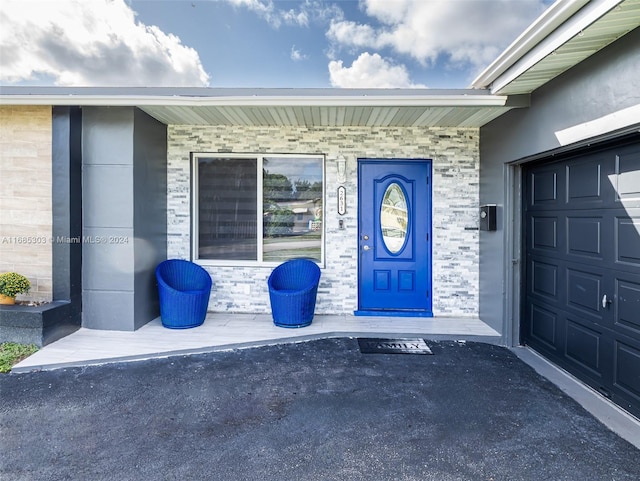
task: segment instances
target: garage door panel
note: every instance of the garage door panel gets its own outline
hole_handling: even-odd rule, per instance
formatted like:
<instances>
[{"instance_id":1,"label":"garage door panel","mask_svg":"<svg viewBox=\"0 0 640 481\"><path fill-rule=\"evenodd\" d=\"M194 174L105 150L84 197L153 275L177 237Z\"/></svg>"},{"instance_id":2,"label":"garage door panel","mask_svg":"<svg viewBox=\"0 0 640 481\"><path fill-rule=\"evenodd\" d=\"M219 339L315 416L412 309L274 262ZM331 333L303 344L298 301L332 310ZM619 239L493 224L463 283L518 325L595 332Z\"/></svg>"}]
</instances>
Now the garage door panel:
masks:
<instances>
[{"instance_id":1,"label":"garage door panel","mask_svg":"<svg viewBox=\"0 0 640 481\"><path fill-rule=\"evenodd\" d=\"M548 253L557 251L559 246L558 231L558 217L538 216L532 216L530 222L531 227L530 234L530 245L533 250L540 250Z\"/></svg>"},{"instance_id":2,"label":"garage door panel","mask_svg":"<svg viewBox=\"0 0 640 481\"><path fill-rule=\"evenodd\" d=\"M558 301L558 266L550 263L532 259L531 264L531 270L530 270L532 277L530 284L532 288L531 294L544 297L550 300Z\"/></svg>"},{"instance_id":3,"label":"garage door panel","mask_svg":"<svg viewBox=\"0 0 640 481\"><path fill-rule=\"evenodd\" d=\"M599 216L590 217L576 216L568 216L566 220L567 238L567 254L574 256L583 257L598 260L602 260L603 256L602 245L602 225L604 221L603 217Z\"/></svg>"},{"instance_id":4,"label":"garage door panel","mask_svg":"<svg viewBox=\"0 0 640 481\"><path fill-rule=\"evenodd\" d=\"M602 364L601 345L602 331L596 330L590 327L584 325L574 318L568 318L566 324L566 330L564 352L566 357L572 361L578 368L589 371L592 377L597 378L601 377Z\"/></svg>"},{"instance_id":5,"label":"garage door panel","mask_svg":"<svg viewBox=\"0 0 640 481\"><path fill-rule=\"evenodd\" d=\"M571 209L584 207L597 208L614 199L613 188L607 174L611 173L606 171L611 165L611 154L607 155L602 153L567 163L566 168L566 180L567 188L566 207Z\"/></svg>"},{"instance_id":6,"label":"garage door panel","mask_svg":"<svg viewBox=\"0 0 640 481\"><path fill-rule=\"evenodd\" d=\"M567 296L567 308L576 310L599 321L602 317L600 301L603 295L603 284L604 276L594 272L589 272L578 270L571 268L567 268L566 280Z\"/></svg>"},{"instance_id":7,"label":"garage door panel","mask_svg":"<svg viewBox=\"0 0 640 481\"><path fill-rule=\"evenodd\" d=\"M633 216L616 216L615 221L615 254L616 262L640 267L640 215L631 217Z\"/></svg>"},{"instance_id":8,"label":"garage door panel","mask_svg":"<svg viewBox=\"0 0 640 481\"><path fill-rule=\"evenodd\" d=\"M640 401L640 348L628 342L618 340L615 342L614 359L614 386L623 391L623 394L627 394L631 399L637 403Z\"/></svg>"},{"instance_id":9,"label":"garage door panel","mask_svg":"<svg viewBox=\"0 0 640 481\"><path fill-rule=\"evenodd\" d=\"M557 206L560 198L559 188L563 185L558 181L562 173L561 167L545 168L531 173L529 179L531 187L531 196L529 200L529 205L533 207L538 207Z\"/></svg>"},{"instance_id":10,"label":"garage door panel","mask_svg":"<svg viewBox=\"0 0 640 481\"><path fill-rule=\"evenodd\" d=\"M616 156L615 169L615 177L613 182L617 193L617 199L623 203L634 201L640 201L640 148L634 146L621 152Z\"/></svg>"},{"instance_id":11,"label":"garage door panel","mask_svg":"<svg viewBox=\"0 0 640 481\"><path fill-rule=\"evenodd\" d=\"M558 313L546 307L542 307L534 303L529 303L529 333L531 338L538 341L544 345L549 349L553 351L557 350Z\"/></svg>"},{"instance_id":12,"label":"garage door panel","mask_svg":"<svg viewBox=\"0 0 640 481\"><path fill-rule=\"evenodd\" d=\"M635 279L627 277L617 277L615 280L615 296L613 297L614 307L614 324L622 332L628 335L636 337L640 340L640 275Z\"/></svg>"}]
</instances>

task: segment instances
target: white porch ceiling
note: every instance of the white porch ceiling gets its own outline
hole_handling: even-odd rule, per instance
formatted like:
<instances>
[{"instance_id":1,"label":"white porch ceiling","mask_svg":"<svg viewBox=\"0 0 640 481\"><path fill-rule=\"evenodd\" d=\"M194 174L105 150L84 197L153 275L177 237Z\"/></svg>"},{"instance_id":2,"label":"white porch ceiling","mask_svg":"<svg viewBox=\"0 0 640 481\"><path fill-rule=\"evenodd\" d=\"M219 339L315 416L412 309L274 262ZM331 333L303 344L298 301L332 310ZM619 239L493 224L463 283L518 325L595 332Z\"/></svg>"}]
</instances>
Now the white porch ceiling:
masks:
<instances>
[{"instance_id":1,"label":"white porch ceiling","mask_svg":"<svg viewBox=\"0 0 640 481\"><path fill-rule=\"evenodd\" d=\"M228 125L251 126L335 127L354 126L385 127L480 127L513 108L504 106L474 106L470 107L454 106L293 106L262 106L258 107L242 106L147 106L141 105L141 109L162 123L178 125Z\"/></svg>"}]
</instances>

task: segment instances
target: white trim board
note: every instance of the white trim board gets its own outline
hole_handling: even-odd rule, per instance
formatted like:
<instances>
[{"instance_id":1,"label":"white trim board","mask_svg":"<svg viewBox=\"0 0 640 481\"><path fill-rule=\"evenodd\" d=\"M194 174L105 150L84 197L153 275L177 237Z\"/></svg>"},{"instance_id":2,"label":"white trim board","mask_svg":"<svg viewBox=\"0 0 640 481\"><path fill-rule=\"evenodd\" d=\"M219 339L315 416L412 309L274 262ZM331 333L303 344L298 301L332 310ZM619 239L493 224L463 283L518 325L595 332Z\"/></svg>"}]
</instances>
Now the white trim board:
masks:
<instances>
[{"instance_id":1,"label":"white trim board","mask_svg":"<svg viewBox=\"0 0 640 481\"><path fill-rule=\"evenodd\" d=\"M577 142L591 138L637 124L640 118L640 103L631 107L625 108L604 116L572 126L555 132L555 135L561 146L565 146Z\"/></svg>"}]
</instances>

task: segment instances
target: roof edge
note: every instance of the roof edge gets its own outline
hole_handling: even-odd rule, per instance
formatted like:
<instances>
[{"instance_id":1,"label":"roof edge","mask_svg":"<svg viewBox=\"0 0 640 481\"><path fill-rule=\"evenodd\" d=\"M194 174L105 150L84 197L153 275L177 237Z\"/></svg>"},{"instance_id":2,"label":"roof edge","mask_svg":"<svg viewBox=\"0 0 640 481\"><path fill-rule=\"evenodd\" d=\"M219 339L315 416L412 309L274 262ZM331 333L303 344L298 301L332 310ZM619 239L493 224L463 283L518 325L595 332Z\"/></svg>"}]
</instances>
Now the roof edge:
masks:
<instances>
[{"instance_id":1,"label":"roof edge","mask_svg":"<svg viewBox=\"0 0 640 481\"><path fill-rule=\"evenodd\" d=\"M0 87L0 105L67 105L90 106L271 106L449 106L505 106L509 96L494 95L487 90L460 89L456 90L402 89L349 90L337 89L231 89L135 88L44 88Z\"/></svg>"},{"instance_id":2,"label":"roof edge","mask_svg":"<svg viewBox=\"0 0 640 481\"><path fill-rule=\"evenodd\" d=\"M493 62L473 80L470 88L485 89L490 89L495 92L502 88L517 75L512 75L508 79L501 81L499 87L495 87L495 83L526 56L535 49L544 49L535 59L549 55L561 45L609 11L625 0L559 0L553 4L536 20ZM536 61L531 61L521 68L519 73L531 67ZM550 37L557 37L557 41L553 42L549 41Z\"/></svg>"}]
</instances>

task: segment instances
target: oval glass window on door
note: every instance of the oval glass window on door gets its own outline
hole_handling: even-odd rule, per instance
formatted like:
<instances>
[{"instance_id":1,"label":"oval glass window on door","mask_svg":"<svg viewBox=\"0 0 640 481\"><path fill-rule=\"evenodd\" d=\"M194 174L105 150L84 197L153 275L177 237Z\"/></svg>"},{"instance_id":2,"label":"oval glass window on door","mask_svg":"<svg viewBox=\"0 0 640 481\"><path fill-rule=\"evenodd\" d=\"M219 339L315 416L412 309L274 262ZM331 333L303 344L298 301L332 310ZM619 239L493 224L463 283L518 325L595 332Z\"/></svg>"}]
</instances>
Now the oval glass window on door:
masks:
<instances>
[{"instance_id":1,"label":"oval glass window on door","mask_svg":"<svg viewBox=\"0 0 640 481\"><path fill-rule=\"evenodd\" d=\"M380 223L384 245L391 254L398 254L402 249L407 239L408 215L407 200L404 192L400 185L394 182L389 185L385 191L380 209Z\"/></svg>"}]
</instances>

